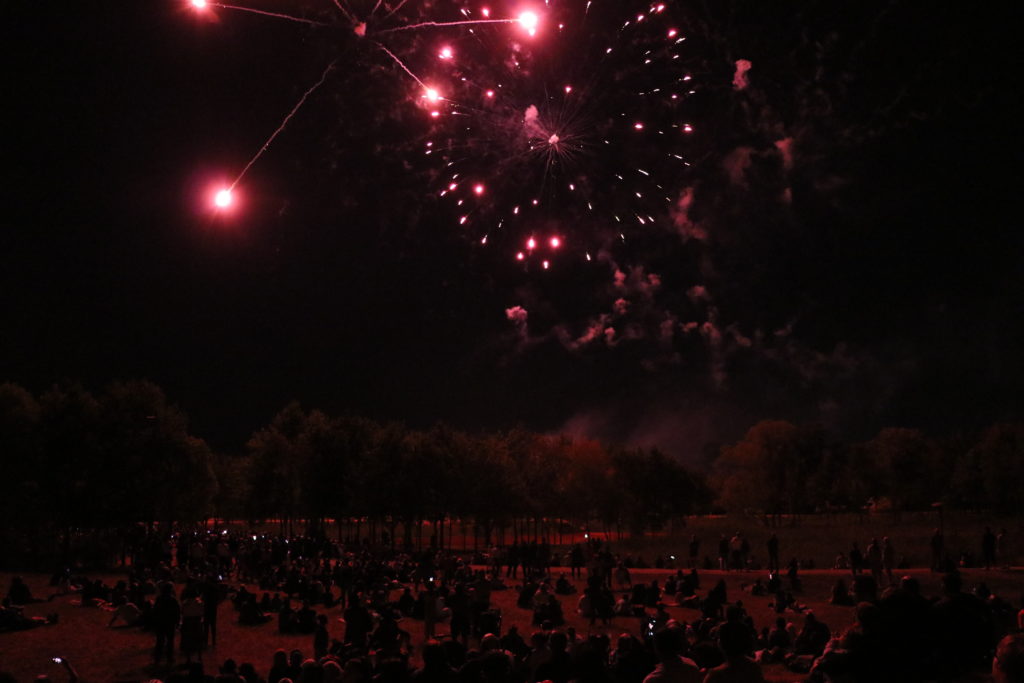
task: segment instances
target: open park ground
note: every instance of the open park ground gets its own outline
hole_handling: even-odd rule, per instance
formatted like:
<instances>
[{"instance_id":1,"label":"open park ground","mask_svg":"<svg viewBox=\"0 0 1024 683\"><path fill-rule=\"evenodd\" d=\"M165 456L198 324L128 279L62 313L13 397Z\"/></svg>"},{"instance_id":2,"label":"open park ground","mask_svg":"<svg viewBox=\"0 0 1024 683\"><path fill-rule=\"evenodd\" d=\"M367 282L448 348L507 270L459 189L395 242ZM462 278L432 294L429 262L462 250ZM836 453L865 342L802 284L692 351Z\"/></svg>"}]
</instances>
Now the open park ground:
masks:
<instances>
[{"instance_id":1,"label":"open park ground","mask_svg":"<svg viewBox=\"0 0 1024 683\"><path fill-rule=\"evenodd\" d=\"M60 596L48 603L32 604L25 609L28 616L60 615L57 624L20 632L0 634L0 670L12 673L18 681L28 681L45 672L60 682L66 676L52 660L55 655L69 658L84 681L143 681L168 675L169 669L150 665L153 635L133 629L108 629L109 611L78 606L76 596ZM864 520L862 524L840 524L814 517L795 527L784 526L776 530L781 541L783 565L790 556L814 560L816 568L800 571L803 588L796 596L836 633L853 623L853 608L829 605L830 589L838 577L849 579L849 572L827 568L825 560L857 539L863 549L872 536L889 535L913 568L899 571L917 577L926 596L940 594L940 576L921 566L926 557L928 520L890 525L890 520ZM253 663L262 675L267 675L274 650L299 648L306 654L312 653L312 636L278 634L276 620L257 627L239 625L230 602L221 604L218 644L203 655L209 673L227 658ZM720 530L741 528L751 539L752 552L758 556L770 530L735 520L696 520L671 535L612 541L613 550L622 554L640 552L648 563L656 555L682 554L691 532L702 539L701 557L714 552ZM769 604L773 597L749 595L743 587L767 576L765 571L731 572L700 570L702 593L721 577L726 579L729 601L742 600L758 628L771 625L777 615ZM968 591L983 581L992 592L1018 607L1024 591L1024 568L1017 566L988 570L976 568L963 569L964 586ZM515 624L526 637L533 629L530 611L516 607L514 582L509 581L510 590L494 592L491 602L502 611L503 630ZM954 529L946 528L947 544L960 543L977 553L981 521L960 519ZM588 622L575 613L575 596L561 597L567 624L583 636L593 631ZM594 628L614 637L623 632L640 633L640 619L618 617L607 628L599 624ZM36 596L50 596L49 577L39 574L22 574ZM633 569L633 581L665 580L674 569ZM340 606L328 610L330 637L340 639L345 631ZM764 669L769 681L799 681L804 677L772 664ZM410 632L417 649L423 639L423 622L406 618L400 626ZM677 620L690 621L698 617L698 611L671 605L667 609ZM783 615L799 627L803 615L788 611ZM122 573L97 574L109 582L122 578ZM9 586L12 573L1 573L2 587ZM553 577L569 569L552 568ZM987 677L981 674L968 680L985 681ZM946 545L953 553L958 545Z\"/></svg>"}]
</instances>

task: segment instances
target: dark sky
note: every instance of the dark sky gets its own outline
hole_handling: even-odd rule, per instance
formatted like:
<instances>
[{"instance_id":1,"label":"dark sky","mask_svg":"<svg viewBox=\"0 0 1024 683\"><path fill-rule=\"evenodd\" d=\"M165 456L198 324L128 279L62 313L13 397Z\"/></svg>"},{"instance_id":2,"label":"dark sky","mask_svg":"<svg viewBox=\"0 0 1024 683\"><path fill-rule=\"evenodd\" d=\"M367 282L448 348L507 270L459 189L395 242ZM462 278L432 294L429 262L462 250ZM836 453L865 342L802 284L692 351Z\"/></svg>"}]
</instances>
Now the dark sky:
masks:
<instances>
[{"instance_id":1,"label":"dark sky","mask_svg":"<svg viewBox=\"0 0 1024 683\"><path fill-rule=\"evenodd\" d=\"M1018 205L1021 158L1016 51L994 9L928 7L902 2L667 3L671 17L689 34L682 53L697 90L684 113L695 126L691 168L660 176L672 199L655 223L619 243L566 208L552 208L545 221L565 225L595 258L564 257L549 271L518 266L505 247L484 248L455 227L458 213L437 198L438 173L414 152L430 132L406 78L386 59L341 30L325 31L221 10L218 21L200 20L181 2L122 0L46 9L32 2L8 16L6 161L7 215L0 236L0 377L39 391L57 381L79 381L96 390L112 379L151 378L191 416L194 431L222 449L236 449L291 398L310 406L424 426L440 419L469 430L520 425L650 444L693 459L706 442L733 439L758 418L823 422L843 438L866 438L883 426L916 426L938 435L1023 416L1024 258ZM211 215L201 204L211 178L236 174L303 92L335 57L340 65L244 180L245 202L230 217ZM579 171L599 197L616 158L594 154ZM258 4L331 19L330 1ZM610 119L622 101L600 81L604 94L589 120ZM752 62L745 89L732 85L738 59ZM426 19L443 10L412 1L410 7ZM632 146L621 153L640 157L650 148ZM564 68L555 56L544 68Z\"/></svg>"}]
</instances>

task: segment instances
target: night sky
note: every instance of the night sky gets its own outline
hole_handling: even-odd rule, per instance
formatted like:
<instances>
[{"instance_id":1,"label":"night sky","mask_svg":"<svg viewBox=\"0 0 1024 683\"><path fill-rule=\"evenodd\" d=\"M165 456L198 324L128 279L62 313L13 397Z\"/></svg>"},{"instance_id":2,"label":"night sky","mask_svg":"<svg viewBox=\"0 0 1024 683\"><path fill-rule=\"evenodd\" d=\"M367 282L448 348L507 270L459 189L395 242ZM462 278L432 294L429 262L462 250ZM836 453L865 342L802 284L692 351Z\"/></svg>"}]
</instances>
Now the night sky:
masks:
<instances>
[{"instance_id":1,"label":"night sky","mask_svg":"<svg viewBox=\"0 0 1024 683\"><path fill-rule=\"evenodd\" d=\"M0 378L40 392L55 382L76 381L97 390L113 379L148 378L191 416L193 431L221 449L235 450L291 398L307 406L424 426L440 420L474 431L524 426L660 447L693 461L708 442L729 441L762 417L822 423L842 439L868 438L884 426L911 426L939 435L1021 417L1024 410L1024 253L1018 205L1021 171L1018 48L1001 34L1009 19L988 8L893 2L667 2L665 20L687 35L675 72L659 66L651 81L692 74L694 93L674 115L694 124L685 169L664 162L651 168L670 197L652 225L631 225L625 238L554 193L529 228L571 236L549 271L514 259L517 234L480 242L480 228L459 226L460 209L437 195L445 178L422 150L436 132L409 77L343 27L325 30L224 10L199 18L184 1L124 0L10 10L8 27L6 161L6 217L0 236ZM584 125L599 129L629 106L627 60L645 47L629 33L617 47L625 57L594 77ZM304 92L336 57L339 65L240 184L237 209L217 215L207 205L211 182L236 175ZM611 175L617 163L651 155L659 141L639 137L612 152L592 151L573 170L596 197L617 197ZM519 54L537 69L521 90L590 71L546 46L558 44L543 32ZM479 58L475 73L507 66L512 25L482 29L475 50L493 50L495 66ZM330 0L249 3L334 22L340 20ZM616 34L601 23L650 5L608 1L585 45ZM532 192L526 161L502 174L501 198ZM410 1L408 17L450 19L453 3ZM465 34L437 30L396 44L419 60L431 41ZM462 155L469 166L506 148L476 138ZM746 85L734 84L740 59L750 60Z\"/></svg>"}]
</instances>

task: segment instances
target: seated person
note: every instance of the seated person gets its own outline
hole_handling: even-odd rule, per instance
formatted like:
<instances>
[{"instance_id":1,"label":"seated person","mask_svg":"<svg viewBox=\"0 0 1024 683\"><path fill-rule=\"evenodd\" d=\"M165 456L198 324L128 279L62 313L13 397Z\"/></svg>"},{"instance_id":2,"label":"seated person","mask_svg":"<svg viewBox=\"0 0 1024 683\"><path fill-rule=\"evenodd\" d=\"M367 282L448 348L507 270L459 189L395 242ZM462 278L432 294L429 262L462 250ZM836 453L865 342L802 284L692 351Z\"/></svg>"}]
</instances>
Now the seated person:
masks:
<instances>
[{"instance_id":1,"label":"seated person","mask_svg":"<svg viewBox=\"0 0 1024 683\"><path fill-rule=\"evenodd\" d=\"M556 581L555 589L555 593L561 595L568 595L573 594L577 591L563 572Z\"/></svg>"},{"instance_id":2,"label":"seated person","mask_svg":"<svg viewBox=\"0 0 1024 683\"><path fill-rule=\"evenodd\" d=\"M121 621L123 627L132 627L141 624L143 616L143 611L133 603L129 602L125 602L114 609L111 619L108 623L108 627L113 627L117 621Z\"/></svg>"}]
</instances>

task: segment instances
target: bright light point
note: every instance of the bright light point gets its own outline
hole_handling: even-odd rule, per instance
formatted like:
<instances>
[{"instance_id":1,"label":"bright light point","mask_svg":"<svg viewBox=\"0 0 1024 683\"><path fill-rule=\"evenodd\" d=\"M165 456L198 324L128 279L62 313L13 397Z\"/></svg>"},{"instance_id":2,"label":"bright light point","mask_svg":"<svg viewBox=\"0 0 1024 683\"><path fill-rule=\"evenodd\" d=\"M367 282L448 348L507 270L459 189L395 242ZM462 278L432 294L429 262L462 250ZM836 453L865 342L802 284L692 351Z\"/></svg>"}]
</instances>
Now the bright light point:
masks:
<instances>
[{"instance_id":1,"label":"bright light point","mask_svg":"<svg viewBox=\"0 0 1024 683\"><path fill-rule=\"evenodd\" d=\"M643 130L644 126L643 122L638 122L634 124L634 128L637 130Z\"/></svg>"},{"instance_id":2,"label":"bright light point","mask_svg":"<svg viewBox=\"0 0 1024 683\"><path fill-rule=\"evenodd\" d=\"M531 11L527 11L520 14L518 20L519 24L532 35L535 35L539 22L539 18L537 14Z\"/></svg>"},{"instance_id":3,"label":"bright light point","mask_svg":"<svg viewBox=\"0 0 1024 683\"><path fill-rule=\"evenodd\" d=\"M427 88L424 93L424 96L428 101L433 102L439 101L441 97L439 91L433 88Z\"/></svg>"},{"instance_id":4,"label":"bright light point","mask_svg":"<svg viewBox=\"0 0 1024 683\"><path fill-rule=\"evenodd\" d=\"M689 124L685 124L683 127L683 131L686 133L692 133L693 131L693 127Z\"/></svg>"},{"instance_id":5,"label":"bright light point","mask_svg":"<svg viewBox=\"0 0 1024 683\"><path fill-rule=\"evenodd\" d=\"M207 6L207 0L191 0L192 6L197 9L205 9Z\"/></svg>"},{"instance_id":6,"label":"bright light point","mask_svg":"<svg viewBox=\"0 0 1024 683\"><path fill-rule=\"evenodd\" d=\"M568 186L571 192L575 190L575 188L574 184L570 183Z\"/></svg>"},{"instance_id":7,"label":"bright light point","mask_svg":"<svg viewBox=\"0 0 1024 683\"><path fill-rule=\"evenodd\" d=\"M566 85L564 89L565 89L565 93L567 94L571 93L573 88L572 87L571 85Z\"/></svg>"},{"instance_id":8,"label":"bright light point","mask_svg":"<svg viewBox=\"0 0 1024 683\"><path fill-rule=\"evenodd\" d=\"M664 4L660 4L655 7L655 12L661 13L665 8Z\"/></svg>"},{"instance_id":9,"label":"bright light point","mask_svg":"<svg viewBox=\"0 0 1024 683\"><path fill-rule=\"evenodd\" d=\"M533 250L536 246L536 242L534 238L530 237L527 241L526 245L528 249Z\"/></svg>"},{"instance_id":10,"label":"bright light point","mask_svg":"<svg viewBox=\"0 0 1024 683\"><path fill-rule=\"evenodd\" d=\"M443 60L449 60L453 58L454 53L451 47L445 46L439 53L439 58Z\"/></svg>"},{"instance_id":11,"label":"bright light point","mask_svg":"<svg viewBox=\"0 0 1024 683\"><path fill-rule=\"evenodd\" d=\"M560 247L561 246L561 242L560 238L556 236L550 239L550 243L551 247L556 249Z\"/></svg>"},{"instance_id":12,"label":"bright light point","mask_svg":"<svg viewBox=\"0 0 1024 683\"><path fill-rule=\"evenodd\" d=\"M481 12L484 17L486 18L490 16L490 9L485 7L486 8L482 8Z\"/></svg>"},{"instance_id":13,"label":"bright light point","mask_svg":"<svg viewBox=\"0 0 1024 683\"><path fill-rule=\"evenodd\" d=\"M460 225L464 225L467 221L468 220L468 216L462 216L460 219L459 223Z\"/></svg>"},{"instance_id":14,"label":"bright light point","mask_svg":"<svg viewBox=\"0 0 1024 683\"><path fill-rule=\"evenodd\" d=\"M545 260L542 264L544 269L546 270L547 269L551 266L550 265L549 261Z\"/></svg>"},{"instance_id":15,"label":"bright light point","mask_svg":"<svg viewBox=\"0 0 1024 683\"><path fill-rule=\"evenodd\" d=\"M214 201L215 205L219 208L226 208L231 205L233 199L231 189L221 189L215 194Z\"/></svg>"},{"instance_id":16,"label":"bright light point","mask_svg":"<svg viewBox=\"0 0 1024 683\"><path fill-rule=\"evenodd\" d=\"M487 90L484 95L488 98L492 98L495 96L495 92L492 90Z\"/></svg>"},{"instance_id":17,"label":"bright light point","mask_svg":"<svg viewBox=\"0 0 1024 683\"><path fill-rule=\"evenodd\" d=\"M592 258L589 252L588 254L587 252L586 256L586 260L588 261L592 261Z\"/></svg>"},{"instance_id":18,"label":"bright light point","mask_svg":"<svg viewBox=\"0 0 1024 683\"><path fill-rule=\"evenodd\" d=\"M525 254L522 252L518 252L516 256L516 260L523 261L525 258Z\"/></svg>"},{"instance_id":19,"label":"bright light point","mask_svg":"<svg viewBox=\"0 0 1024 683\"><path fill-rule=\"evenodd\" d=\"M671 38L675 38L678 33L677 29L670 29L668 32L668 37Z\"/></svg>"},{"instance_id":20,"label":"bright light point","mask_svg":"<svg viewBox=\"0 0 1024 683\"><path fill-rule=\"evenodd\" d=\"M484 185L480 184L476 184L474 188L474 193L479 196L483 194L485 190L485 189Z\"/></svg>"},{"instance_id":21,"label":"bright light point","mask_svg":"<svg viewBox=\"0 0 1024 683\"><path fill-rule=\"evenodd\" d=\"M537 199L533 199L532 202L533 206L537 206L539 204L539 200Z\"/></svg>"},{"instance_id":22,"label":"bright light point","mask_svg":"<svg viewBox=\"0 0 1024 683\"><path fill-rule=\"evenodd\" d=\"M432 111L430 115L433 118L437 118L440 116L440 112L436 111Z\"/></svg>"},{"instance_id":23,"label":"bright light point","mask_svg":"<svg viewBox=\"0 0 1024 683\"><path fill-rule=\"evenodd\" d=\"M457 188L457 184L455 183L451 183L449 186L449 190L452 191L453 191Z\"/></svg>"},{"instance_id":24,"label":"bright light point","mask_svg":"<svg viewBox=\"0 0 1024 683\"><path fill-rule=\"evenodd\" d=\"M548 140L549 144L553 145L557 145L559 143L560 139L558 135L556 134L552 134Z\"/></svg>"}]
</instances>

